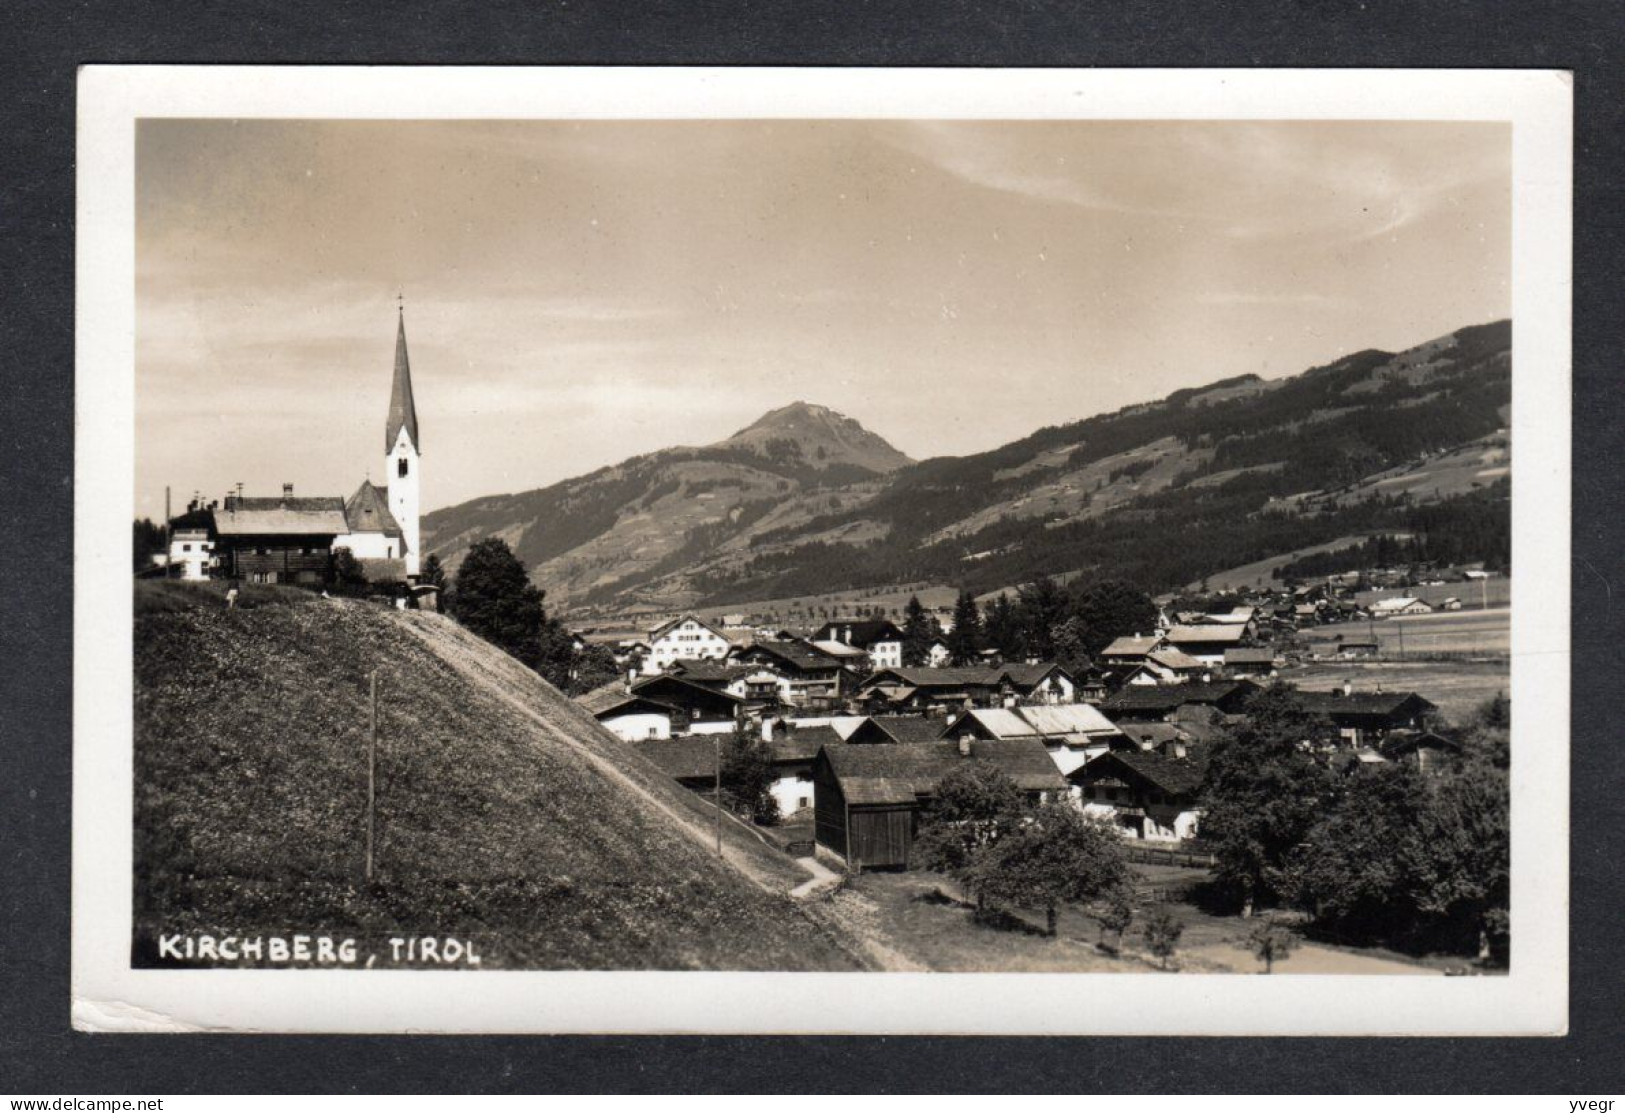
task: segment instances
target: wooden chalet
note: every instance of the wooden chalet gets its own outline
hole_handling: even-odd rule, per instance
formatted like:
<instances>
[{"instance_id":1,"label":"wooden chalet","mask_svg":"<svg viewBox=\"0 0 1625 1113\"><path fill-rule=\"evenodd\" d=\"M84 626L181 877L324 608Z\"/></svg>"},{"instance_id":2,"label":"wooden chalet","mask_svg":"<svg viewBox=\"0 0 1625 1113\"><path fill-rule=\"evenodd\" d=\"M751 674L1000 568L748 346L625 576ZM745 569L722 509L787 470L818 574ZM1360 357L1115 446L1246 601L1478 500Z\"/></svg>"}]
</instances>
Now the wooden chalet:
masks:
<instances>
[{"instance_id":1,"label":"wooden chalet","mask_svg":"<svg viewBox=\"0 0 1625 1113\"><path fill-rule=\"evenodd\" d=\"M1437 708L1433 703L1414 692L1354 692L1346 686L1329 692L1298 692L1299 698L1310 712L1331 720L1347 743L1355 747L1375 745L1393 731L1426 731L1428 718Z\"/></svg>"},{"instance_id":2,"label":"wooden chalet","mask_svg":"<svg viewBox=\"0 0 1625 1113\"><path fill-rule=\"evenodd\" d=\"M331 582L333 570L333 547L335 539L350 532L343 497L294 497L286 486L283 498L227 496L221 509L214 511L216 574L253 583L320 586Z\"/></svg>"},{"instance_id":3,"label":"wooden chalet","mask_svg":"<svg viewBox=\"0 0 1625 1113\"><path fill-rule=\"evenodd\" d=\"M1198 706L1210 708L1221 714L1238 714L1253 695L1262 690L1261 686L1248 679L1149 686L1125 686L1101 703L1100 710L1115 723L1121 725L1126 721L1167 721L1173 719L1182 707Z\"/></svg>"},{"instance_id":4,"label":"wooden chalet","mask_svg":"<svg viewBox=\"0 0 1625 1113\"><path fill-rule=\"evenodd\" d=\"M802 640L770 640L758 642L733 654L733 661L747 666L768 668L784 678L783 693L791 705L804 708L827 709L840 703L854 686L853 675L839 659Z\"/></svg>"},{"instance_id":5,"label":"wooden chalet","mask_svg":"<svg viewBox=\"0 0 1625 1113\"><path fill-rule=\"evenodd\" d=\"M1208 766L1209 747L1176 739L1155 748L1135 748L1108 751L1072 772L1068 778L1077 791L1084 813L1113 822L1127 838L1158 840L1181 840L1196 837L1200 818L1200 794Z\"/></svg>"},{"instance_id":6,"label":"wooden chalet","mask_svg":"<svg viewBox=\"0 0 1625 1113\"><path fill-rule=\"evenodd\" d=\"M820 750L812 766L815 795L815 835L817 843L845 860L850 869L910 867L913 863L913 842L923 808L929 804L941 779L960 764L973 760L989 761L1010 777L1021 791L1036 800L1067 789L1043 745L1034 738L1002 741L969 740L878 745L826 744Z\"/></svg>"}]
</instances>

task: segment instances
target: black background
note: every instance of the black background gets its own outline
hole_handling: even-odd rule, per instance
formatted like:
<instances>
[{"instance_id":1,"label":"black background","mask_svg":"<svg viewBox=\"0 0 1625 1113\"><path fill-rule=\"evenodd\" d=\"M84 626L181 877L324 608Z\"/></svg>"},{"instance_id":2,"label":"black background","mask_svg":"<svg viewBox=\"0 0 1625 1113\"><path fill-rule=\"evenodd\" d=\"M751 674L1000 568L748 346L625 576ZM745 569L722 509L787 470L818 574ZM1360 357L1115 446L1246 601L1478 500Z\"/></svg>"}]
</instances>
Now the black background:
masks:
<instances>
[{"instance_id":1,"label":"black background","mask_svg":"<svg viewBox=\"0 0 1625 1113\"><path fill-rule=\"evenodd\" d=\"M1620 625L1611 595L1620 553L1621 364L1622 164L1621 54L1625 6L1609 2L1325 2L932 3L488 3L476 9L457 3L72 3L13 5L0 18L0 260L0 524L0 991L0 1091L21 1094L232 1092L539 1091L880 1091L1545 1092L1620 1093L1625 904L1621 899ZM69 900L72 630L74 124L76 66L91 63L257 63L971 66L1366 66L1571 68L1576 82L1572 812L1571 1035L1560 1039L1303 1039L585 1038L89 1036L69 1030ZM1561 745L1559 723L1548 737L1519 738L1520 745Z\"/></svg>"}]
</instances>

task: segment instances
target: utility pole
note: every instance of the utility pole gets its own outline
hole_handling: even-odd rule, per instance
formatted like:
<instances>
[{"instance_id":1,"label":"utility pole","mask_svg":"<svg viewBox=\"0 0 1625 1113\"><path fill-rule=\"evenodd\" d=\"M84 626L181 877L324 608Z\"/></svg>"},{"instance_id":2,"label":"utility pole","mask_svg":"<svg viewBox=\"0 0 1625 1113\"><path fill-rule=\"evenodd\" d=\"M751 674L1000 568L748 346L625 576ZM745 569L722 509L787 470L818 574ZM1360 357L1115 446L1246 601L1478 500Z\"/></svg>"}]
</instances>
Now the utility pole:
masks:
<instances>
[{"instance_id":1,"label":"utility pole","mask_svg":"<svg viewBox=\"0 0 1625 1113\"><path fill-rule=\"evenodd\" d=\"M169 579L172 546L171 521L171 487L166 484L165 493L165 507L163 536L164 540L163 565L165 578Z\"/></svg>"},{"instance_id":2,"label":"utility pole","mask_svg":"<svg viewBox=\"0 0 1625 1113\"><path fill-rule=\"evenodd\" d=\"M367 757L365 880L370 883L374 874L375 773L378 726L378 674L375 668L370 675L370 724Z\"/></svg>"}]
</instances>

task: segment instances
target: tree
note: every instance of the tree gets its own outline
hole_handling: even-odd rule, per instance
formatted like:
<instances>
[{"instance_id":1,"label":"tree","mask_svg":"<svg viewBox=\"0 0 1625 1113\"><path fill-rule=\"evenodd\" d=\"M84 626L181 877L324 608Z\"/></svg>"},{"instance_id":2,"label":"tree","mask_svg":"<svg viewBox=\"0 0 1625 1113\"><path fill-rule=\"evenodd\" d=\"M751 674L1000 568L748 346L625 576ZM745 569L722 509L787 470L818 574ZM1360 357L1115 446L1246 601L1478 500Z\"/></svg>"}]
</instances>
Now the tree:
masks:
<instances>
[{"instance_id":1,"label":"tree","mask_svg":"<svg viewBox=\"0 0 1625 1113\"><path fill-rule=\"evenodd\" d=\"M451 601L451 612L467 629L535 668L540 647L537 643L546 619L542 591L532 584L524 567L501 538L488 538L473 545L465 556L457 574Z\"/></svg>"},{"instance_id":2,"label":"tree","mask_svg":"<svg viewBox=\"0 0 1625 1113\"><path fill-rule=\"evenodd\" d=\"M996 648L1005 658L1017 658L1025 656L1026 647L1021 620L1015 605L1008 595L1000 594L986 608L984 624L984 648Z\"/></svg>"},{"instance_id":3,"label":"tree","mask_svg":"<svg viewBox=\"0 0 1625 1113\"><path fill-rule=\"evenodd\" d=\"M1018 589L1017 607L1026 656L1049 660L1054 656L1054 635L1057 628L1071 613L1072 607L1071 601L1064 589L1047 575L1042 575Z\"/></svg>"},{"instance_id":4,"label":"tree","mask_svg":"<svg viewBox=\"0 0 1625 1113\"><path fill-rule=\"evenodd\" d=\"M1111 829L1084 816L1068 802L1042 804L1021 824L975 855L971 871L979 890L990 899L1045 911L1048 935L1056 936L1058 907L1063 904L1086 902L1126 890L1129 872L1118 838Z\"/></svg>"},{"instance_id":5,"label":"tree","mask_svg":"<svg viewBox=\"0 0 1625 1113\"><path fill-rule=\"evenodd\" d=\"M946 636L951 665L968 666L976 663L984 646L984 635L981 616L974 596L968 591L962 589L957 596L953 612L953 626Z\"/></svg>"},{"instance_id":6,"label":"tree","mask_svg":"<svg viewBox=\"0 0 1625 1113\"><path fill-rule=\"evenodd\" d=\"M1183 933L1183 925L1167 904L1158 904L1148 914L1142 929L1148 949L1157 957L1165 970L1169 967L1169 961L1176 952L1178 943Z\"/></svg>"},{"instance_id":7,"label":"tree","mask_svg":"<svg viewBox=\"0 0 1625 1113\"><path fill-rule=\"evenodd\" d=\"M439 555L431 553L426 559L420 571L419 580L421 584L432 586L443 591L446 584L446 574Z\"/></svg>"},{"instance_id":8,"label":"tree","mask_svg":"<svg viewBox=\"0 0 1625 1113\"><path fill-rule=\"evenodd\" d=\"M1269 920L1259 920L1245 939L1255 956L1265 964L1265 974L1272 974L1274 962L1283 959L1296 949L1299 941L1296 935L1282 925Z\"/></svg>"},{"instance_id":9,"label":"tree","mask_svg":"<svg viewBox=\"0 0 1625 1113\"><path fill-rule=\"evenodd\" d=\"M347 547L339 547L333 551L332 564L332 592L337 595L358 597L366 595L371 589L371 584L361 563Z\"/></svg>"},{"instance_id":10,"label":"tree","mask_svg":"<svg viewBox=\"0 0 1625 1113\"><path fill-rule=\"evenodd\" d=\"M1202 838L1214 844L1218 879L1239 899L1244 917L1251 915L1255 901L1279 898L1284 886L1287 860L1333 803L1339 782L1316 754L1337 744L1335 729L1329 722L1308 712L1294 690L1279 682L1248 700L1245 721L1215 740L1203 790Z\"/></svg>"},{"instance_id":11,"label":"tree","mask_svg":"<svg viewBox=\"0 0 1625 1113\"><path fill-rule=\"evenodd\" d=\"M138 572L152 567L152 556L163 553L165 548L164 527L147 518L134 520L133 539L133 570Z\"/></svg>"},{"instance_id":12,"label":"tree","mask_svg":"<svg viewBox=\"0 0 1625 1113\"><path fill-rule=\"evenodd\" d=\"M931 802L924 811L914 845L915 858L926 869L953 877L976 899L979 914L985 899L972 872L979 854L1015 829L1027 810L1023 796L1012 780L992 763L973 759L957 765L935 785Z\"/></svg>"},{"instance_id":13,"label":"tree","mask_svg":"<svg viewBox=\"0 0 1625 1113\"><path fill-rule=\"evenodd\" d=\"M771 790L776 779L766 741L741 725L724 741L721 754L720 779L723 796L732 810L745 812L758 825L772 825L779 820L778 803Z\"/></svg>"},{"instance_id":14,"label":"tree","mask_svg":"<svg viewBox=\"0 0 1625 1113\"><path fill-rule=\"evenodd\" d=\"M931 647L938 634L937 622L925 609L916 595L911 595L904 609L902 652L903 664L908 667L918 667L927 664Z\"/></svg>"},{"instance_id":15,"label":"tree","mask_svg":"<svg viewBox=\"0 0 1625 1113\"><path fill-rule=\"evenodd\" d=\"M1124 887L1108 895L1103 908L1097 916L1100 928L1100 947L1114 952L1120 948L1123 937L1134 918L1134 909L1128 890ZM1107 945L1106 936L1109 931L1114 937L1114 943Z\"/></svg>"},{"instance_id":16,"label":"tree","mask_svg":"<svg viewBox=\"0 0 1625 1113\"><path fill-rule=\"evenodd\" d=\"M1093 664L1088 647L1089 640L1085 623L1078 615L1071 615L1056 627L1053 637L1053 660L1076 678L1082 678Z\"/></svg>"},{"instance_id":17,"label":"tree","mask_svg":"<svg viewBox=\"0 0 1625 1113\"><path fill-rule=\"evenodd\" d=\"M1117 637L1151 633L1156 627L1160 613L1154 602L1131 584L1115 580L1108 580L1093 584L1075 592L1073 606L1087 633L1085 652L1092 657L1096 656Z\"/></svg>"},{"instance_id":18,"label":"tree","mask_svg":"<svg viewBox=\"0 0 1625 1113\"><path fill-rule=\"evenodd\" d=\"M622 673L612 651L608 647L600 645L588 645L575 655L573 670L565 690L567 695L576 696L593 690L618 679Z\"/></svg>"}]
</instances>

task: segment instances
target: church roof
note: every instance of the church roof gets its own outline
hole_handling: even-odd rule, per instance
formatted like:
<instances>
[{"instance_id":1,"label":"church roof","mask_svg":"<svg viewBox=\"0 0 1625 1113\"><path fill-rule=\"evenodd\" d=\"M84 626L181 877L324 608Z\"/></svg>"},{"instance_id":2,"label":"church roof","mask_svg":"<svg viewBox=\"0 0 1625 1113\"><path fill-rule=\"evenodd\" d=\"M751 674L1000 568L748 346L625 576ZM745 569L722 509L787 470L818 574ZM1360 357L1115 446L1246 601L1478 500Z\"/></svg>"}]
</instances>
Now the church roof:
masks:
<instances>
[{"instance_id":1,"label":"church roof","mask_svg":"<svg viewBox=\"0 0 1625 1113\"><path fill-rule=\"evenodd\" d=\"M415 448L421 451L421 446L411 383L407 344L404 329L404 315L399 318L392 390L386 426L386 454L393 450L400 429L404 426Z\"/></svg>"},{"instance_id":2,"label":"church roof","mask_svg":"<svg viewBox=\"0 0 1625 1113\"><path fill-rule=\"evenodd\" d=\"M398 536L402 534L401 528L387 506L387 492L365 479L357 490L344 504L344 515L351 533L375 532Z\"/></svg>"}]
</instances>

